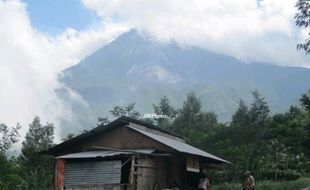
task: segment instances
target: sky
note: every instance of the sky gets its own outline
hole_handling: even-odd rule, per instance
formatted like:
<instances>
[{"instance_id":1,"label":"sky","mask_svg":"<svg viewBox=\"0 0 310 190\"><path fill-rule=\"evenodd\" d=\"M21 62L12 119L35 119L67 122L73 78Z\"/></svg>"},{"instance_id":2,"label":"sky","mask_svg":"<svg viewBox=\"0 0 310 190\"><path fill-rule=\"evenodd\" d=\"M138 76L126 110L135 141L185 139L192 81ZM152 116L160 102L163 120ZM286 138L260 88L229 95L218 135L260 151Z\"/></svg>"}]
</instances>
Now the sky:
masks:
<instances>
[{"instance_id":1,"label":"sky","mask_svg":"<svg viewBox=\"0 0 310 190\"><path fill-rule=\"evenodd\" d=\"M67 28L74 28L77 30L81 30L85 29L91 25L95 25L100 23L100 18L94 10L89 9L79 0L46 0L42 1L34 0L24 0L23 2L27 4L26 8L29 15L29 18L33 26L42 32L44 32L55 35L60 33Z\"/></svg>"},{"instance_id":2,"label":"sky","mask_svg":"<svg viewBox=\"0 0 310 190\"><path fill-rule=\"evenodd\" d=\"M55 90L66 87L58 81L58 77L62 70L74 65L93 52L116 38L123 33L133 28L151 34L157 39L163 41L175 41L184 46L198 46L216 52L233 56L247 63L256 62L272 63L284 66L310 67L309 58L302 52L296 51L296 44L303 41L306 37L306 31L301 31L294 26L295 0L216 0L168 0L130 0L46 0L42 1L34 0L0 0L0 122L13 126L19 121L23 127L21 134L23 136L27 130L27 126L36 115L40 116L43 122L55 122L56 130L59 119L64 119L74 122L74 117L70 105L57 97ZM69 89L72 102L78 102L87 105L80 96L73 91Z\"/></svg>"}]
</instances>

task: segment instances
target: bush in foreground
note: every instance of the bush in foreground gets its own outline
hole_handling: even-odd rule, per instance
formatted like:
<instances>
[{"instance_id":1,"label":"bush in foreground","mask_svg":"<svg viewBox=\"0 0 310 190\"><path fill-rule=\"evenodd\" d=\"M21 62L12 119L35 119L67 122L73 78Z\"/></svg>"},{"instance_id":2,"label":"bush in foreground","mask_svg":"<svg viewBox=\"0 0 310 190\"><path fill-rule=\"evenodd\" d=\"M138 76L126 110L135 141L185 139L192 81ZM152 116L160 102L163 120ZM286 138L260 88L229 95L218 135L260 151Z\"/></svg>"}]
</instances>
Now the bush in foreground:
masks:
<instances>
[{"instance_id":1,"label":"bush in foreground","mask_svg":"<svg viewBox=\"0 0 310 190\"><path fill-rule=\"evenodd\" d=\"M269 181L258 181L256 186L255 189L256 190L300 190L306 187L310 187L310 178L301 178L301 179L294 181L273 182ZM237 184L236 183L232 184L224 184L216 185L211 188L214 190L235 190L242 189L241 186L241 184Z\"/></svg>"}]
</instances>

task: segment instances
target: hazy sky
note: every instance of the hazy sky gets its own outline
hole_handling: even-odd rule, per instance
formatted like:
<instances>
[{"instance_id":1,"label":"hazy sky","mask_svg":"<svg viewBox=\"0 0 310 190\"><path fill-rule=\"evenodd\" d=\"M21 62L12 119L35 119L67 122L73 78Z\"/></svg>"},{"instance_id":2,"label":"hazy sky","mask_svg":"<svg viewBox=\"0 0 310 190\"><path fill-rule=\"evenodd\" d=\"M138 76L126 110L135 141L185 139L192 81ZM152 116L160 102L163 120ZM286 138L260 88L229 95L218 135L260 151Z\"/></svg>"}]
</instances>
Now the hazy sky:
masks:
<instances>
[{"instance_id":1,"label":"hazy sky","mask_svg":"<svg viewBox=\"0 0 310 190\"><path fill-rule=\"evenodd\" d=\"M34 115L38 115L45 121L57 122L59 118L64 117L70 120L72 116L70 106L58 99L54 91L62 85L57 80L57 75L64 69L77 63L86 56L131 28L150 33L160 40L173 40L187 46L199 46L217 52L231 55L248 63L253 62L265 62L288 66L297 66L310 67L309 59L301 52L296 52L296 44L305 38L305 32L301 32L294 27L295 0L179 0L56 0L0 0L0 121L14 126L18 121L25 126L33 119ZM79 96L72 91L72 98L81 101Z\"/></svg>"}]
</instances>

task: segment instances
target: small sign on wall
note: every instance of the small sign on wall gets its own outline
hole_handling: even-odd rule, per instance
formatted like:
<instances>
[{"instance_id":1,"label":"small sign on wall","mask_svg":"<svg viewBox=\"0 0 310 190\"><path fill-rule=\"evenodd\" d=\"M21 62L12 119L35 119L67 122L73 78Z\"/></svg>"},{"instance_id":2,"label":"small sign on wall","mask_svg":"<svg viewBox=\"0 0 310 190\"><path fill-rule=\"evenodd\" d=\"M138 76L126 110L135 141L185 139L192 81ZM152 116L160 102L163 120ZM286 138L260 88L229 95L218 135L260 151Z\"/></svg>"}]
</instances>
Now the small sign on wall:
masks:
<instances>
[{"instance_id":1,"label":"small sign on wall","mask_svg":"<svg viewBox=\"0 0 310 190\"><path fill-rule=\"evenodd\" d=\"M186 165L187 171L194 172L195 172L199 173L200 171L199 158L194 156L187 156L187 160Z\"/></svg>"}]
</instances>

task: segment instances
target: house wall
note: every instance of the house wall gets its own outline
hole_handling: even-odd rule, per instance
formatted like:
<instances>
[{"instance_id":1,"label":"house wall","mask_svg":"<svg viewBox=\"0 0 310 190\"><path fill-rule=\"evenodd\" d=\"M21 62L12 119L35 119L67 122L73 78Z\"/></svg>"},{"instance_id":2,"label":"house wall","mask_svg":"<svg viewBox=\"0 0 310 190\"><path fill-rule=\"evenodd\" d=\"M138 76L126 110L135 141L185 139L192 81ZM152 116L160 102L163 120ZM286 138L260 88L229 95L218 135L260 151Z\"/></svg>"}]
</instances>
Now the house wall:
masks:
<instances>
[{"instance_id":1,"label":"house wall","mask_svg":"<svg viewBox=\"0 0 310 190\"><path fill-rule=\"evenodd\" d=\"M174 154L171 156L160 157L140 156L132 156L132 168L130 172L129 180L130 184L127 185L127 190L144 190L153 189L154 185L158 184L161 189L170 187L175 181L178 185L183 185L186 181L183 166L182 156L178 154ZM118 190L124 189L124 186L117 184L108 184L110 185L92 186L81 186L73 188L65 188L72 190L107 190ZM57 190L62 190L64 183L64 161L61 159L56 159L56 176L57 180L56 182Z\"/></svg>"},{"instance_id":2,"label":"house wall","mask_svg":"<svg viewBox=\"0 0 310 190\"><path fill-rule=\"evenodd\" d=\"M171 148L156 141L134 130L127 127L123 127L122 130L122 148L127 149L135 148L136 149L154 149L169 152L173 151Z\"/></svg>"},{"instance_id":3,"label":"house wall","mask_svg":"<svg viewBox=\"0 0 310 190\"><path fill-rule=\"evenodd\" d=\"M81 151L89 149L95 146L111 148L120 149L154 149L169 152L173 150L171 148L156 141L145 136L144 135L125 126L121 127L115 128L114 129L107 131L92 138L83 143L82 142L80 146Z\"/></svg>"},{"instance_id":4,"label":"house wall","mask_svg":"<svg viewBox=\"0 0 310 190\"><path fill-rule=\"evenodd\" d=\"M55 181L56 179L55 184L56 190L61 190L64 184L64 160L62 159L59 159L55 160Z\"/></svg>"},{"instance_id":5,"label":"house wall","mask_svg":"<svg viewBox=\"0 0 310 190\"><path fill-rule=\"evenodd\" d=\"M174 182L180 185L182 184L184 179L182 179L183 166L183 161L181 156L179 155L181 154L173 154L171 158L170 159L169 167L170 165L169 175L168 173L169 177L168 176L169 181L168 182L170 185L174 183Z\"/></svg>"},{"instance_id":6,"label":"house wall","mask_svg":"<svg viewBox=\"0 0 310 190\"><path fill-rule=\"evenodd\" d=\"M92 186L88 186L72 187L66 188L66 190L123 190L124 188L119 184L108 184L108 185Z\"/></svg>"},{"instance_id":7,"label":"house wall","mask_svg":"<svg viewBox=\"0 0 310 190\"><path fill-rule=\"evenodd\" d=\"M132 186L130 189L132 188L141 190L146 187L143 183L146 179L134 175L135 172L141 173L141 172L148 177L147 181L148 181L147 187L149 188L154 184L159 184L160 188L166 188L170 186L175 182L180 185L185 184L187 180L186 175L185 158L183 154L178 153L169 147L158 142L132 129L125 126L110 129L101 134L94 136L90 139L85 140L76 144L71 148L66 148L66 152L58 153L61 155L79 151L83 151L88 150L96 146L109 148L122 149L154 149L165 152L168 152L172 154L172 156L157 157L146 157L148 158L147 162L144 156L136 157L135 165L140 165L146 164L151 166L149 168L145 167L136 167L132 166L132 172L134 172L130 174L130 183ZM119 186L114 185L112 186L110 185L106 187L82 187L77 190L99 189L103 190L108 189L114 190L115 189L123 189Z\"/></svg>"},{"instance_id":8,"label":"house wall","mask_svg":"<svg viewBox=\"0 0 310 190\"><path fill-rule=\"evenodd\" d=\"M79 151L83 151L88 150L96 146L109 148L122 149L154 149L167 152L172 152L173 150L169 147L158 142L136 131L125 126L108 130L103 133L93 137L92 139L88 139L83 142L79 142L71 148L67 148L66 151L59 153L59 155L67 154ZM136 168L134 172L143 173L146 178L139 176L135 176L135 180L134 182L137 189L144 190L145 187L149 188L155 184L155 180L161 187L168 187L168 178L170 171L168 166L170 162L170 157L158 158L150 158L146 159L142 156L137 158ZM106 189L121 189L121 186L112 185L114 186L109 185L105 187L101 186L95 187L79 187L78 190L99 189L105 190ZM62 178L62 180L57 182L57 187L62 187L63 183L63 170L60 174L57 170L55 175ZM56 167L57 169L60 165L63 169L63 160L61 163L58 159L56 162ZM143 167L145 165L149 166L151 167ZM142 167L139 167L140 164Z\"/></svg>"},{"instance_id":9,"label":"house wall","mask_svg":"<svg viewBox=\"0 0 310 190\"><path fill-rule=\"evenodd\" d=\"M82 142L81 147L82 151L85 150L89 149L95 146L107 147L110 148L121 149L122 142L122 127L118 127L113 129L108 130L101 134L99 134L90 139L88 139L84 142Z\"/></svg>"},{"instance_id":10,"label":"house wall","mask_svg":"<svg viewBox=\"0 0 310 190\"><path fill-rule=\"evenodd\" d=\"M142 158L137 158L135 166L136 169L135 170L136 179L135 183L136 187L136 190L153 190L156 183L156 168L155 159L146 157L140 157Z\"/></svg>"},{"instance_id":11,"label":"house wall","mask_svg":"<svg viewBox=\"0 0 310 190\"><path fill-rule=\"evenodd\" d=\"M141 158L137 160L136 164L137 168L136 173L142 173L144 177L137 175L137 190L143 190L150 189L150 187L154 187L155 184L159 186L160 189L171 188L175 183L180 186L185 187L187 186L187 179L184 155L176 153L171 156L159 157L151 157ZM146 181L148 182L145 186ZM142 165L142 167L138 166Z\"/></svg>"},{"instance_id":12,"label":"house wall","mask_svg":"<svg viewBox=\"0 0 310 190\"><path fill-rule=\"evenodd\" d=\"M171 157L156 157L155 160L156 174L155 179L156 183L158 183L161 189L166 188L168 188L170 184L169 180L170 176L169 173L170 175L171 166L170 168L171 161Z\"/></svg>"}]
</instances>

